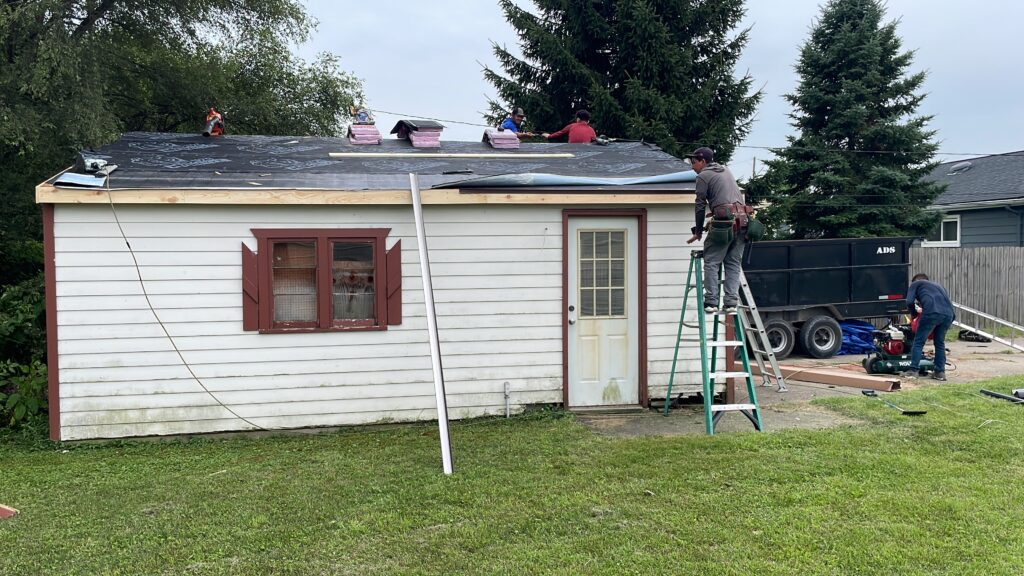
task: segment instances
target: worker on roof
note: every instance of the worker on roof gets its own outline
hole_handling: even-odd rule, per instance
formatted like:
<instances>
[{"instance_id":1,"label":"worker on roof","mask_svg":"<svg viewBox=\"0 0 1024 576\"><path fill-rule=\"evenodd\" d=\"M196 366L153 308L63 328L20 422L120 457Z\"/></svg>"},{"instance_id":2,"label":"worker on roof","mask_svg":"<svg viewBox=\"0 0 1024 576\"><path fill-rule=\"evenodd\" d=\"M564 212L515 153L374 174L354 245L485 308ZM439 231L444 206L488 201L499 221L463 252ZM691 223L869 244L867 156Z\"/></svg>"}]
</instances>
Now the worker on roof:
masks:
<instances>
[{"instance_id":1,"label":"worker on roof","mask_svg":"<svg viewBox=\"0 0 1024 576\"><path fill-rule=\"evenodd\" d=\"M705 228L706 208L710 208L712 218L707 229L709 233L704 245L704 296L705 312L713 313L718 311L719 297L720 269L724 262L725 272L723 303L725 312L734 312L739 302L740 275L742 271L741 263L749 222L748 217L753 211L746 203L734 176L728 168L714 161L712 148L700 147L687 157L694 171L698 174L696 182L695 225L691 230L693 235L686 243L692 243L702 238Z\"/></svg>"},{"instance_id":2,"label":"worker on roof","mask_svg":"<svg viewBox=\"0 0 1024 576\"><path fill-rule=\"evenodd\" d=\"M526 137L532 137L536 135L535 133L522 131L522 125L526 118L524 111L521 107L515 107L512 111L509 117L499 126L499 130L507 130L516 134L520 139Z\"/></svg>"},{"instance_id":3,"label":"worker on roof","mask_svg":"<svg viewBox=\"0 0 1024 576\"><path fill-rule=\"evenodd\" d=\"M575 122L569 124L562 129L554 133L545 133L541 135L548 139L555 139L568 134L568 143L572 144L576 143L589 144L597 139L597 134L590 125L590 113L586 110L580 110L576 112Z\"/></svg>"}]
</instances>

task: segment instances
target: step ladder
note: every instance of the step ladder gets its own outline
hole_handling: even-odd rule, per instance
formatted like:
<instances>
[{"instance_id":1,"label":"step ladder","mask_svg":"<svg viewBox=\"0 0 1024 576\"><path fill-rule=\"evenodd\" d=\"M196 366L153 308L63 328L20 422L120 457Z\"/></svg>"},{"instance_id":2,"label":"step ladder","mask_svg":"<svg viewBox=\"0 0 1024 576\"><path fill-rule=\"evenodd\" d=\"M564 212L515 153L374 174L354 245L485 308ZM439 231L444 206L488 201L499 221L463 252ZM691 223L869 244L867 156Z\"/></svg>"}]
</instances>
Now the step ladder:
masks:
<instances>
[{"instance_id":1,"label":"step ladder","mask_svg":"<svg viewBox=\"0 0 1024 576\"><path fill-rule=\"evenodd\" d=\"M738 314L748 340L751 344L749 348L759 369L759 373L762 377L762 386L776 386L778 392L789 392L774 353L773 348L761 318L745 275L741 269L740 274L740 303L738 307Z\"/></svg>"},{"instance_id":2,"label":"step ladder","mask_svg":"<svg viewBox=\"0 0 1024 576\"><path fill-rule=\"evenodd\" d=\"M762 422L745 341L746 330L741 322L739 310L735 313L718 312L711 314L704 312L703 267L703 251L693 251L691 255L668 387L664 408L664 415L668 415L681 342L695 342L699 344L701 362L702 390L706 433L712 435L718 422L726 412L736 411L747 417L758 431L763 430ZM741 378L745 380L748 397L748 403L714 404L714 388L716 383L724 383L731 378ZM739 350L743 371L717 371L717 351L721 347L726 354ZM697 325L686 324L686 313L691 291L695 293L697 315ZM719 327L732 320L737 340L719 340ZM684 326L698 329L699 339L684 339L682 334ZM709 340L707 323L710 316L713 324ZM756 308L748 312L756 313Z\"/></svg>"}]
</instances>

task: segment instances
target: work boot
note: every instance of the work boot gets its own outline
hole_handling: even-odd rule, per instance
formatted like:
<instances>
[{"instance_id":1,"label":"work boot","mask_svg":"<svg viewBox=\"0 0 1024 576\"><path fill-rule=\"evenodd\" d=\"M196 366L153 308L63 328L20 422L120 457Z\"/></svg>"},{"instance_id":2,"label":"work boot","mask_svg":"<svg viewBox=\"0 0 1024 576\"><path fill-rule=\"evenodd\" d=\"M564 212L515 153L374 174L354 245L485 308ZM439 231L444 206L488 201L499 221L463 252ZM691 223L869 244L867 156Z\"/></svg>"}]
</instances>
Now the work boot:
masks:
<instances>
[{"instance_id":1,"label":"work boot","mask_svg":"<svg viewBox=\"0 0 1024 576\"><path fill-rule=\"evenodd\" d=\"M931 376L932 380L943 381L947 381L946 375L944 371L937 371L939 372L934 372Z\"/></svg>"},{"instance_id":2,"label":"work boot","mask_svg":"<svg viewBox=\"0 0 1024 576\"><path fill-rule=\"evenodd\" d=\"M736 305L734 304L726 304L723 308L723 312L727 314L732 314L736 313L737 309Z\"/></svg>"},{"instance_id":3,"label":"work boot","mask_svg":"<svg viewBox=\"0 0 1024 576\"><path fill-rule=\"evenodd\" d=\"M703 308L705 312L711 314L715 313L719 310L716 306L712 305L707 305Z\"/></svg>"}]
</instances>

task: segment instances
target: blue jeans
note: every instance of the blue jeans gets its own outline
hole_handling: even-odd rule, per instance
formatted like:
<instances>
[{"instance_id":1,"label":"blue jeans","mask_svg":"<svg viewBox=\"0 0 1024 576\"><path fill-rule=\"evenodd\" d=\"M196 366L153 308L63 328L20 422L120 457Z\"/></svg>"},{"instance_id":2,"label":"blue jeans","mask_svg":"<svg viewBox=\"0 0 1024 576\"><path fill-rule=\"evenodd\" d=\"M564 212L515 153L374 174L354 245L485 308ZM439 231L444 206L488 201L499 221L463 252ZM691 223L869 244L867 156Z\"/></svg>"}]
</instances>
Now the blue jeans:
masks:
<instances>
[{"instance_id":1,"label":"blue jeans","mask_svg":"<svg viewBox=\"0 0 1024 576\"><path fill-rule=\"evenodd\" d=\"M954 320L953 316L935 313L924 313L920 318L915 336L912 350L910 370L917 371L923 354L923 349L929 335L934 331L935 356L934 361L934 372L945 372L946 359L944 339Z\"/></svg>"}]
</instances>

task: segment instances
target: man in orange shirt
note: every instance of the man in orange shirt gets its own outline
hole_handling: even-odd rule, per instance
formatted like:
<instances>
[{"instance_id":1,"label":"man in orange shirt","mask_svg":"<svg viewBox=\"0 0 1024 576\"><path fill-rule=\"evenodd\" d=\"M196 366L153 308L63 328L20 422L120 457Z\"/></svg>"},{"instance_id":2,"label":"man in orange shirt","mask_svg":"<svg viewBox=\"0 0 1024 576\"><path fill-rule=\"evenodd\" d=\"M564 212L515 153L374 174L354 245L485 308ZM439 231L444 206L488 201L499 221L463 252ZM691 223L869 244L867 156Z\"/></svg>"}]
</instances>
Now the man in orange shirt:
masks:
<instances>
[{"instance_id":1,"label":"man in orange shirt","mask_svg":"<svg viewBox=\"0 0 1024 576\"><path fill-rule=\"evenodd\" d=\"M576 120L557 132L553 133L545 133L541 135L548 139L556 139L568 133L568 143L576 143L589 144L597 138L596 133L590 125L590 113L586 110L579 110L576 114Z\"/></svg>"}]
</instances>

